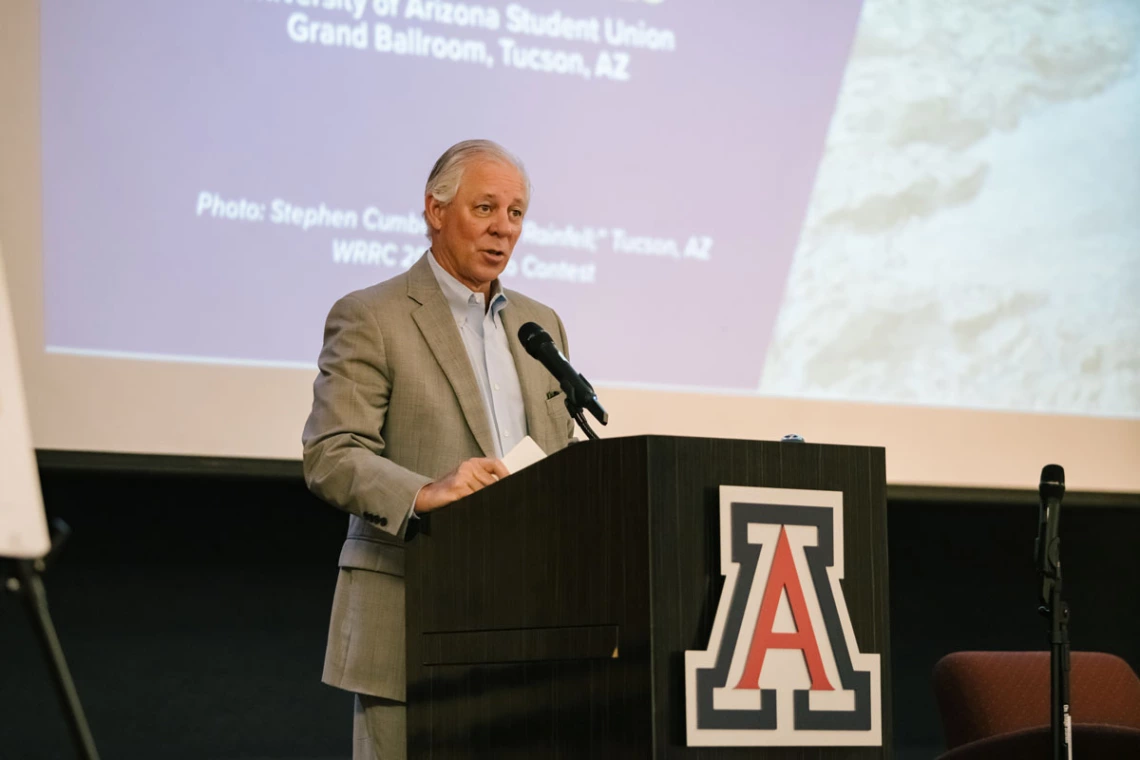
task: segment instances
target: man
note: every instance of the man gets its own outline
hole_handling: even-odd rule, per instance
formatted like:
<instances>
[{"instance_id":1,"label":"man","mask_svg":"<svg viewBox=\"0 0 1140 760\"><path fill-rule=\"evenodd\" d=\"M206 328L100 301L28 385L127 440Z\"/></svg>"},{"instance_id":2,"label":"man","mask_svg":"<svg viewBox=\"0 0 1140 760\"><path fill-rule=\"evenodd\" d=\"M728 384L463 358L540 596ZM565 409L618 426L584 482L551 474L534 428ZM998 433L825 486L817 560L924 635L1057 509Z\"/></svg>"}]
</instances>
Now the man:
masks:
<instances>
[{"instance_id":1,"label":"man","mask_svg":"<svg viewBox=\"0 0 1140 760\"><path fill-rule=\"evenodd\" d=\"M528 433L548 454L567 445L574 430L555 379L519 345L517 329L530 320L543 326L566 353L564 325L552 309L500 286L499 280L520 234L531 190L522 165L496 143L481 140L461 142L446 151L432 169L425 190L425 217L432 248L406 273L339 299L328 315L311 413L303 433L305 478L310 489L322 499L350 513L348 537L341 552L323 681L356 693L353 760L403 760L406 754L405 687L404 541L415 535L419 516L488 486L508 474L499 458Z\"/></svg>"}]
</instances>

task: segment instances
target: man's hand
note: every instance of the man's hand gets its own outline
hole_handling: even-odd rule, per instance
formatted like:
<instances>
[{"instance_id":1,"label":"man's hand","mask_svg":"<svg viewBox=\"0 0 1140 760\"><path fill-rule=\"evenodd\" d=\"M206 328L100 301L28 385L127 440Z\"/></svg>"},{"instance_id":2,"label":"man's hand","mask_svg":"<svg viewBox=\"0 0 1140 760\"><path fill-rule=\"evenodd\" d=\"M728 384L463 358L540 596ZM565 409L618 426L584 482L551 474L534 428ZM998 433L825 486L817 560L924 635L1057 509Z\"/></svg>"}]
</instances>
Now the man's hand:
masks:
<instances>
[{"instance_id":1,"label":"man's hand","mask_svg":"<svg viewBox=\"0 0 1140 760\"><path fill-rule=\"evenodd\" d=\"M473 458L465 461L450 473L441 479L424 486L419 492L415 500L414 511L418 514L426 513L460 499L496 482L510 473L500 460L488 458Z\"/></svg>"}]
</instances>

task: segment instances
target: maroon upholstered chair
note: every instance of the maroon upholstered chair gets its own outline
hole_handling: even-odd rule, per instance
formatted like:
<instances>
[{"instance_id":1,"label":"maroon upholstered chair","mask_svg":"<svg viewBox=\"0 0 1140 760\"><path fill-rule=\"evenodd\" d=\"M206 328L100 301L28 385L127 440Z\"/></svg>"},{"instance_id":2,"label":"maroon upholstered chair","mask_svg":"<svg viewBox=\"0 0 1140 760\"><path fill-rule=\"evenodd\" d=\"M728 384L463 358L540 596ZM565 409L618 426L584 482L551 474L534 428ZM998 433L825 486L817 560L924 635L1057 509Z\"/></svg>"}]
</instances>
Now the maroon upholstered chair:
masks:
<instances>
[{"instance_id":1,"label":"maroon upholstered chair","mask_svg":"<svg viewBox=\"0 0 1140 760\"><path fill-rule=\"evenodd\" d=\"M942 756L943 760L980 760L991 757L1006 760L1023 757L1049 758L1051 749L1050 706L1050 652L958 652L943 657L934 668L934 685L949 752ZM1072 745L1075 757L1140 758L1140 679L1123 659L1105 653L1072 652L1070 663L1070 710L1074 725Z\"/></svg>"},{"instance_id":2,"label":"maroon upholstered chair","mask_svg":"<svg viewBox=\"0 0 1140 760\"><path fill-rule=\"evenodd\" d=\"M1050 760L1053 751L1051 727L1043 726L987 738L962 745L939 756L938 760ZM1076 760L1137 760L1140 756L1140 730L1109 725L1087 724L1076 724L1072 734L1073 756Z\"/></svg>"}]
</instances>

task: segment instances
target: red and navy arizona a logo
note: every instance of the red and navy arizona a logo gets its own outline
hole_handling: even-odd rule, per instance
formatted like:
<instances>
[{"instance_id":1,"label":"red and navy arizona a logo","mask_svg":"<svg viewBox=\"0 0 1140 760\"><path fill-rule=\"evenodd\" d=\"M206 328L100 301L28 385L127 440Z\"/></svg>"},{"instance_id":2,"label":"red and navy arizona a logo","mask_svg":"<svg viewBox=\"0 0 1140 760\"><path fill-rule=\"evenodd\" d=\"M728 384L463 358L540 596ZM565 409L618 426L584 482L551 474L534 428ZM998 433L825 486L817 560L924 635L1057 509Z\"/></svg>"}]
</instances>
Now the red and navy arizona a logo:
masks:
<instances>
[{"instance_id":1,"label":"red and navy arizona a logo","mask_svg":"<svg viewBox=\"0 0 1140 760\"><path fill-rule=\"evenodd\" d=\"M881 746L880 655L859 653L840 584L843 574L842 494L838 492L723 486L720 490L720 525L721 569L725 581L707 650L685 652L687 743L691 746Z\"/></svg>"}]
</instances>

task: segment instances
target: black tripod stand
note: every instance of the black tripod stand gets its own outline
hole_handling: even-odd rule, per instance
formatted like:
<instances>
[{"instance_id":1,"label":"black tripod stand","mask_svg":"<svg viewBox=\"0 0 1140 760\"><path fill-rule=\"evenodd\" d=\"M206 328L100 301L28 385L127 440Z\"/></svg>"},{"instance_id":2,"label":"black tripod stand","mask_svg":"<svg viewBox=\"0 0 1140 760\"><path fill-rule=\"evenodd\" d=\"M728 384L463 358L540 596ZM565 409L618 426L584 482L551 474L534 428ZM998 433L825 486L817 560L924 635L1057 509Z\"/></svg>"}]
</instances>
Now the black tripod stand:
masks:
<instances>
[{"instance_id":1,"label":"black tripod stand","mask_svg":"<svg viewBox=\"0 0 1140 760\"><path fill-rule=\"evenodd\" d=\"M43 559L0 559L0 577L6 590L23 598L31 622L44 651L58 695L63 705L67 722L80 758L84 760L98 760L98 754L49 612L42 575L70 533L69 528L60 519L52 522L53 531L51 551Z\"/></svg>"},{"instance_id":2,"label":"black tripod stand","mask_svg":"<svg viewBox=\"0 0 1140 760\"><path fill-rule=\"evenodd\" d=\"M1051 666L1051 720L1053 755L1054 760L1071 760L1071 728L1069 676L1070 672L1070 648L1068 631L1069 608L1062 598L1062 576L1059 552L1059 518L1061 502L1065 491L1063 467L1056 465L1047 465L1042 471L1039 489L1040 498L1039 527L1036 545L1036 562L1041 576L1042 586L1038 612L1050 620Z\"/></svg>"}]
</instances>

